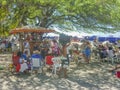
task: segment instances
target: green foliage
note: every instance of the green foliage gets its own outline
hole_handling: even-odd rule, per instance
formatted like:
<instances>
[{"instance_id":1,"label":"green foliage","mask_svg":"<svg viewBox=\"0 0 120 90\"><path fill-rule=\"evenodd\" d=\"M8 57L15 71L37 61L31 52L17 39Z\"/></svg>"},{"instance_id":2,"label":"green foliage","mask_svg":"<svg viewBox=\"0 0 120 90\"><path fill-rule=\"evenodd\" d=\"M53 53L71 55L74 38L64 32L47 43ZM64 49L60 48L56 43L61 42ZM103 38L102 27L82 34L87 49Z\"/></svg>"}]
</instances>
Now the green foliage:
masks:
<instances>
[{"instance_id":1,"label":"green foliage","mask_svg":"<svg viewBox=\"0 0 120 90\"><path fill-rule=\"evenodd\" d=\"M71 37L64 34L60 34L59 41L64 47L68 42L69 44L70 40Z\"/></svg>"},{"instance_id":2,"label":"green foliage","mask_svg":"<svg viewBox=\"0 0 120 90\"><path fill-rule=\"evenodd\" d=\"M120 24L120 1L118 0L0 0L0 30L1 34L5 34L3 33L8 32L12 29L17 27L21 27L27 25L32 25L49 28L51 26L56 25L60 28L62 29L67 31L76 29L79 30L82 28L87 31L91 30L96 31L101 31L106 32L104 31L110 32L115 30L119 30ZM109 28L109 26L111 27L113 28Z\"/></svg>"}]
</instances>

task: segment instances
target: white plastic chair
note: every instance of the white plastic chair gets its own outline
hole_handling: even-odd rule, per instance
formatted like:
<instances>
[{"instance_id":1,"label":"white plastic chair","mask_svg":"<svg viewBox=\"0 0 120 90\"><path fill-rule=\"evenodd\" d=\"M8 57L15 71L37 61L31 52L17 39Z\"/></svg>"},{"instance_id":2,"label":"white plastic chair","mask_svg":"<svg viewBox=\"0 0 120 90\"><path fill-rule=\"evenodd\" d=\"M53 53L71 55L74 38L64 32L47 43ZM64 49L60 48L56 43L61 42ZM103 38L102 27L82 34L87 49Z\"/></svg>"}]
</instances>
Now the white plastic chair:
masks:
<instances>
[{"instance_id":1,"label":"white plastic chair","mask_svg":"<svg viewBox=\"0 0 120 90\"><path fill-rule=\"evenodd\" d=\"M60 70L61 66L61 58L57 57L53 57L55 58L52 58L53 63L53 67L52 71L56 76L57 70Z\"/></svg>"}]
</instances>

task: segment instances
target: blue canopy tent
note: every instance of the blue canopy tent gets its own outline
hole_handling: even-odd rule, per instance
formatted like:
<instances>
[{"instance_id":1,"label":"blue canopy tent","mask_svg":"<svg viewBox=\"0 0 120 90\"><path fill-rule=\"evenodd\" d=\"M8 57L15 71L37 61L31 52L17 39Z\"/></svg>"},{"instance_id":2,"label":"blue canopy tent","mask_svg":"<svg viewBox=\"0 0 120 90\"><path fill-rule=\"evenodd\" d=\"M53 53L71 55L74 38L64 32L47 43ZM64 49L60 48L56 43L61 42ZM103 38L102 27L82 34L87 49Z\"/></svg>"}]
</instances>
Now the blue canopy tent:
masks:
<instances>
[{"instance_id":1,"label":"blue canopy tent","mask_svg":"<svg viewBox=\"0 0 120 90\"><path fill-rule=\"evenodd\" d=\"M120 40L120 38L116 37L101 37L93 36L89 36L87 39L87 40L92 41L96 38L97 38L99 42L101 42L108 41L112 43L116 43L116 41Z\"/></svg>"},{"instance_id":2,"label":"blue canopy tent","mask_svg":"<svg viewBox=\"0 0 120 90\"><path fill-rule=\"evenodd\" d=\"M115 43L117 39L114 37L108 37L105 39L111 43Z\"/></svg>"},{"instance_id":3,"label":"blue canopy tent","mask_svg":"<svg viewBox=\"0 0 120 90\"><path fill-rule=\"evenodd\" d=\"M96 38L98 37L96 36L89 36L87 39L87 40L92 41Z\"/></svg>"},{"instance_id":4,"label":"blue canopy tent","mask_svg":"<svg viewBox=\"0 0 120 90\"><path fill-rule=\"evenodd\" d=\"M98 37L98 41L101 42L102 42L106 41L106 37Z\"/></svg>"}]
</instances>

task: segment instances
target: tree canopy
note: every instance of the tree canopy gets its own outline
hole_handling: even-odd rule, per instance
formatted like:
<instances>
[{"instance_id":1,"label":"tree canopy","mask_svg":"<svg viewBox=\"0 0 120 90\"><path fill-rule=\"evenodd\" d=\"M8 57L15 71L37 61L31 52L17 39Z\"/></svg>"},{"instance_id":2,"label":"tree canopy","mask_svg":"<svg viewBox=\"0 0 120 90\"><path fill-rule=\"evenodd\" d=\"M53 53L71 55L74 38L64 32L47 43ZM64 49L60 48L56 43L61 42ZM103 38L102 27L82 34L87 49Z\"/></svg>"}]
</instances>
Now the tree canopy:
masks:
<instances>
[{"instance_id":1,"label":"tree canopy","mask_svg":"<svg viewBox=\"0 0 120 90\"><path fill-rule=\"evenodd\" d=\"M21 27L23 26L30 25L48 28L53 27L59 27L61 30L66 31L73 31L73 30L89 32L93 31L108 32L113 32L119 30L120 22L120 1L118 0L0 0L0 33L3 35L7 35L7 34L9 31L10 30L17 27Z\"/></svg>"}]
</instances>

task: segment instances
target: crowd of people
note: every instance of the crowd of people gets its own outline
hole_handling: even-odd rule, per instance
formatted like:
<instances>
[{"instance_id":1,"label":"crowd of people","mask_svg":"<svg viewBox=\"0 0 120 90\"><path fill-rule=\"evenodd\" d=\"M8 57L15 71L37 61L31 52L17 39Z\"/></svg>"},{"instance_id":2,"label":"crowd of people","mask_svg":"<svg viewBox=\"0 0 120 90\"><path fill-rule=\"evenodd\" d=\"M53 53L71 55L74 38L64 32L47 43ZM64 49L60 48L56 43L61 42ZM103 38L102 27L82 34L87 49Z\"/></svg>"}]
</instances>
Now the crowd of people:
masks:
<instances>
[{"instance_id":1,"label":"crowd of people","mask_svg":"<svg viewBox=\"0 0 120 90\"><path fill-rule=\"evenodd\" d=\"M31 57L35 56L35 54L39 55L40 60L43 60L43 63L46 58L47 57L47 59L52 58L50 57L49 58L46 56L50 56L50 54L53 58L53 56L60 56L60 47L58 43L54 38L54 40L50 40L46 39L41 42L37 43L37 42L33 44L33 46L32 47L31 46L28 40L26 39L23 43L23 51L15 51L13 54L13 60L15 58L16 60L16 56L20 58L19 59L17 63L23 64L23 60L24 62L26 60L25 64L27 62L29 66ZM48 64L53 64L49 59L48 62L45 63L47 64L50 63ZM32 48L32 50L31 52L31 48Z\"/></svg>"},{"instance_id":2,"label":"crowd of people","mask_svg":"<svg viewBox=\"0 0 120 90\"><path fill-rule=\"evenodd\" d=\"M95 56L99 56L96 54L99 54L100 59L103 59L109 57L107 58L120 57L120 45L119 47L120 42L119 41L115 43L111 43L108 41L101 43L99 43L96 39L93 41L94 49L93 47L93 52Z\"/></svg>"},{"instance_id":3,"label":"crowd of people","mask_svg":"<svg viewBox=\"0 0 120 90\"><path fill-rule=\"evenodd\" d=\"M18 50L13 50L13 56L12 58L14 62L14 64L17 68L16 69L17 72L20 71L22 72L27 69L30 69L31 63L30 59L37 54L39 54L39 56L38 56L42 62L46 65L48 64L50 68L51 68L53 64L52 59L53 57L57 57L62 56L66 57L69 63L69 65L71 61L75 61L77 64L80 59L81 61L81 57L86 63L90 63L90 62L92 58L100 60L104 60L102 59L107 58L109 59L115 57L119 58L120 56L120 43L119 41L114 44L107 41L105 42L100 42L96 39L93 40L95 41L90 41L85 39L81 40L78 42L73 42L71 41L64 46L61 45L58 40L54 39L50 39L44 38L40 43L36 42L31 46L31 45L28 39L25 39L22 44L23 49L22 51ZM9 48L8 50L10 50L11 47L12 49L12 44L13 42L6 41L2 41L1 44L3 44L4 42L5 48ZM23 66L25 68L19 68ZM15 61L16 59L18 60L17 62ZM62 48L65 47L65 49ZM7 49L3 49L6 50L7 50ZM18 57L15 57L16 56ZM20 64L17 64L18 63Z\"/></svg>"}]
</instances>

